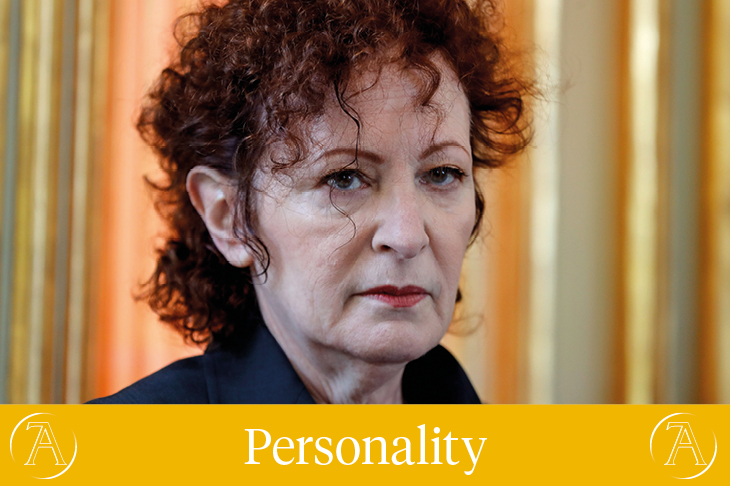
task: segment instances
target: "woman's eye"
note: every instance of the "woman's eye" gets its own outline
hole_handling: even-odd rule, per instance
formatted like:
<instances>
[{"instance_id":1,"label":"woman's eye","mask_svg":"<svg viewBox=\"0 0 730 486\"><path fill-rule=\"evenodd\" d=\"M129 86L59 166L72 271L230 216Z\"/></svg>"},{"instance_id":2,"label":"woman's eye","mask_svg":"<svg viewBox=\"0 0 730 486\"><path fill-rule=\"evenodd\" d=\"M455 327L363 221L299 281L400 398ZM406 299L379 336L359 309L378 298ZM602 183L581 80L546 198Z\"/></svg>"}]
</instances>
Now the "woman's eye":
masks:
<instances>
[{"instance_id":1,"label":"woman's eye","mask_svg":"<svg viewBox=\"0 0 730 486\"><path fill-rule=\"evenodd\" d=\"M327 180L327 183L333 188L344 191L351 191L360 188L363 184L362 178L356 171L350 170L346 170L344 171L340 171L330 175Z\"/></svg>"},{"instance_id":2,"label":"woman's eye","mask_svg":"<svg viewBox=\"0 0 730 486\"><path fill-rule=\"evenodd\" d=\"M463 177L464 173L460 170L452 167L438 167L430 170L426 175L426 182L439 186L445 186L451 184L455 179Z\"/></svg>"}]
</instances>

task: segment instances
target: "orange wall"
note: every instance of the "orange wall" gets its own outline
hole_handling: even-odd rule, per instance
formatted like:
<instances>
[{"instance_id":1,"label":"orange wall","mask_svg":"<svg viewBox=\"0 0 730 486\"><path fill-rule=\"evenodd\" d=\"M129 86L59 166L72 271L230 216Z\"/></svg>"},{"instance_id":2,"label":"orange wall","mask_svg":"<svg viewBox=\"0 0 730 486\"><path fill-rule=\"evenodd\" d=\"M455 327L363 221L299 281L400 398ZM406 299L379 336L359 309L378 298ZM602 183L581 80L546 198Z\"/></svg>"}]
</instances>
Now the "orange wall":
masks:
<instances>
[{"instance_id":1,"label":"orange wall","mask_svg":"<svg viewBox=\"0 0 730 486\"><path fill-rule=\"evenodd\" d=\"M196 348L184 346L181 339L158 322L155 316L144 303L135 303L132 297L137 285L149 276L154 266L153 239L162 234L164 228L153 209L150 193L143 182L143 175L156 175L156 162L151 150L144 145L133 126L145 93L165 64L174 45L171 26L186 2L179 0L111 0L111 11L108 78L106 142L104 149L103 170L102 230L100 256L96 342L95 375L92 393L98 395L112 393L176 359L199 352Z\"/></svg>"}]
</instances>

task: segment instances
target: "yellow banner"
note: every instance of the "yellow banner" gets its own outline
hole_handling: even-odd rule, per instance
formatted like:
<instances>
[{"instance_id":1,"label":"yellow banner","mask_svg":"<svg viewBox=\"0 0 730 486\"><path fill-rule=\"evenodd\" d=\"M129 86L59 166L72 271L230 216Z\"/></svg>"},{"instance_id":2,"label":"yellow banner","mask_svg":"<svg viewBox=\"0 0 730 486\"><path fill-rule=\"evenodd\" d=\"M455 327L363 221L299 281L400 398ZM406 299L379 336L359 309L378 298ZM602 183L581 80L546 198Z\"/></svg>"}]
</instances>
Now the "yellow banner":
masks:
<instances>
[{"instance_id":1,"label":"yellow banner","mask_svg":"<svg viewBox=\"0 0 730 486\"><path fill-rule=\"evenodd\" d=\"M193 484L427 484L676 484L679 477L706 484L727 484L730 480L730 406L698 405L625 406L621 405L503 406L494 405L470 406L123 406L0 405L0 431L11 448L0 455L1 484L37 484L39 479L49 479L49 484L158 485Z\"/></svg>"}]
</instances>

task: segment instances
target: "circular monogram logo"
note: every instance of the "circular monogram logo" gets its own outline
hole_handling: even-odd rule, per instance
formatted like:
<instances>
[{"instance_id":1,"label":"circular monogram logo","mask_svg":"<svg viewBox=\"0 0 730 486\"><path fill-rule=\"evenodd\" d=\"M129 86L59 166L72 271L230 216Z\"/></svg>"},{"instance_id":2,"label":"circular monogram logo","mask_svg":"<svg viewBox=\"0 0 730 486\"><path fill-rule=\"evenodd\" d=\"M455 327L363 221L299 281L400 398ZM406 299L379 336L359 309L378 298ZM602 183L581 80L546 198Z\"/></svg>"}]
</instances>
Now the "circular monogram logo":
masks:
<instances>
[{"instance_id":1,"label":"circular monogram logo","mask_svg":"<svg viewBox=\"0 0 730 486\"><path fill-rule=\"evenodd\" d=\"M650 452L654 462L672 477L682 479L690 479L698 477L705 473L713 464L717 451L717 442L714 432L701 418L689 413L676 413L664 417L655 427L650 438Z\"/></svg>"},{"instance_id":2,"label":"circular monogram logo","mask_svg":"<svg viewBox=\"0 0 730 486\"><path fill-rule=\"evenodd\" d=\"M77 448L77 442L73 430L61 419L51 413L35 413L23 418L14 428L10 438L10 450L13 461L29 475L39 479L50 479L60 476L70 468L76 458Z\"/></svg>"}]
</instances>

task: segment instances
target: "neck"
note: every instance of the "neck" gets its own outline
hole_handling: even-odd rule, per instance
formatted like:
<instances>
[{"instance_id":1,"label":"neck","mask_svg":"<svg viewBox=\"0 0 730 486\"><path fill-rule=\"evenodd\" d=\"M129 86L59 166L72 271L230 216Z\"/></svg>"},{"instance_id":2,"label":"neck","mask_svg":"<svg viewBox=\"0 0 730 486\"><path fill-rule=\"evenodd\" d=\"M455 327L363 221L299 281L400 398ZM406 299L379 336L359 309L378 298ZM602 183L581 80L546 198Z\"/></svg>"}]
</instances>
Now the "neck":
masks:
<instances>
[{"instance_id":1,"label":"neck","mask_svg":"<svg viewBox=\"0 0 730 486\"><path fill-rule=\"evenodd\" d=\"M403 403L401 385L404 366L395 367L391 365L384 366L368 365L358 367L352 366L340 370L336 373L325 374L319 369L297 360L291 360L295 369L314 399L317 403L382 404L396 404Z\"/></svg>"},{"instance_id":2,"label":"neck","mask_svg":"<svg viewBox=\"0 0 730 486\"><path fill-rule=\"evenodd\" d=\"M282 332L278 327L267 323L268 328L287 356L301 380L317 403L346 404L396 404L403 403L402 388L402 379L405 363L372 364L353 357L344 356L340 353L321 346L302 346L303 339L292 339L286 332Z\"/></svg>"}]
</instances>

